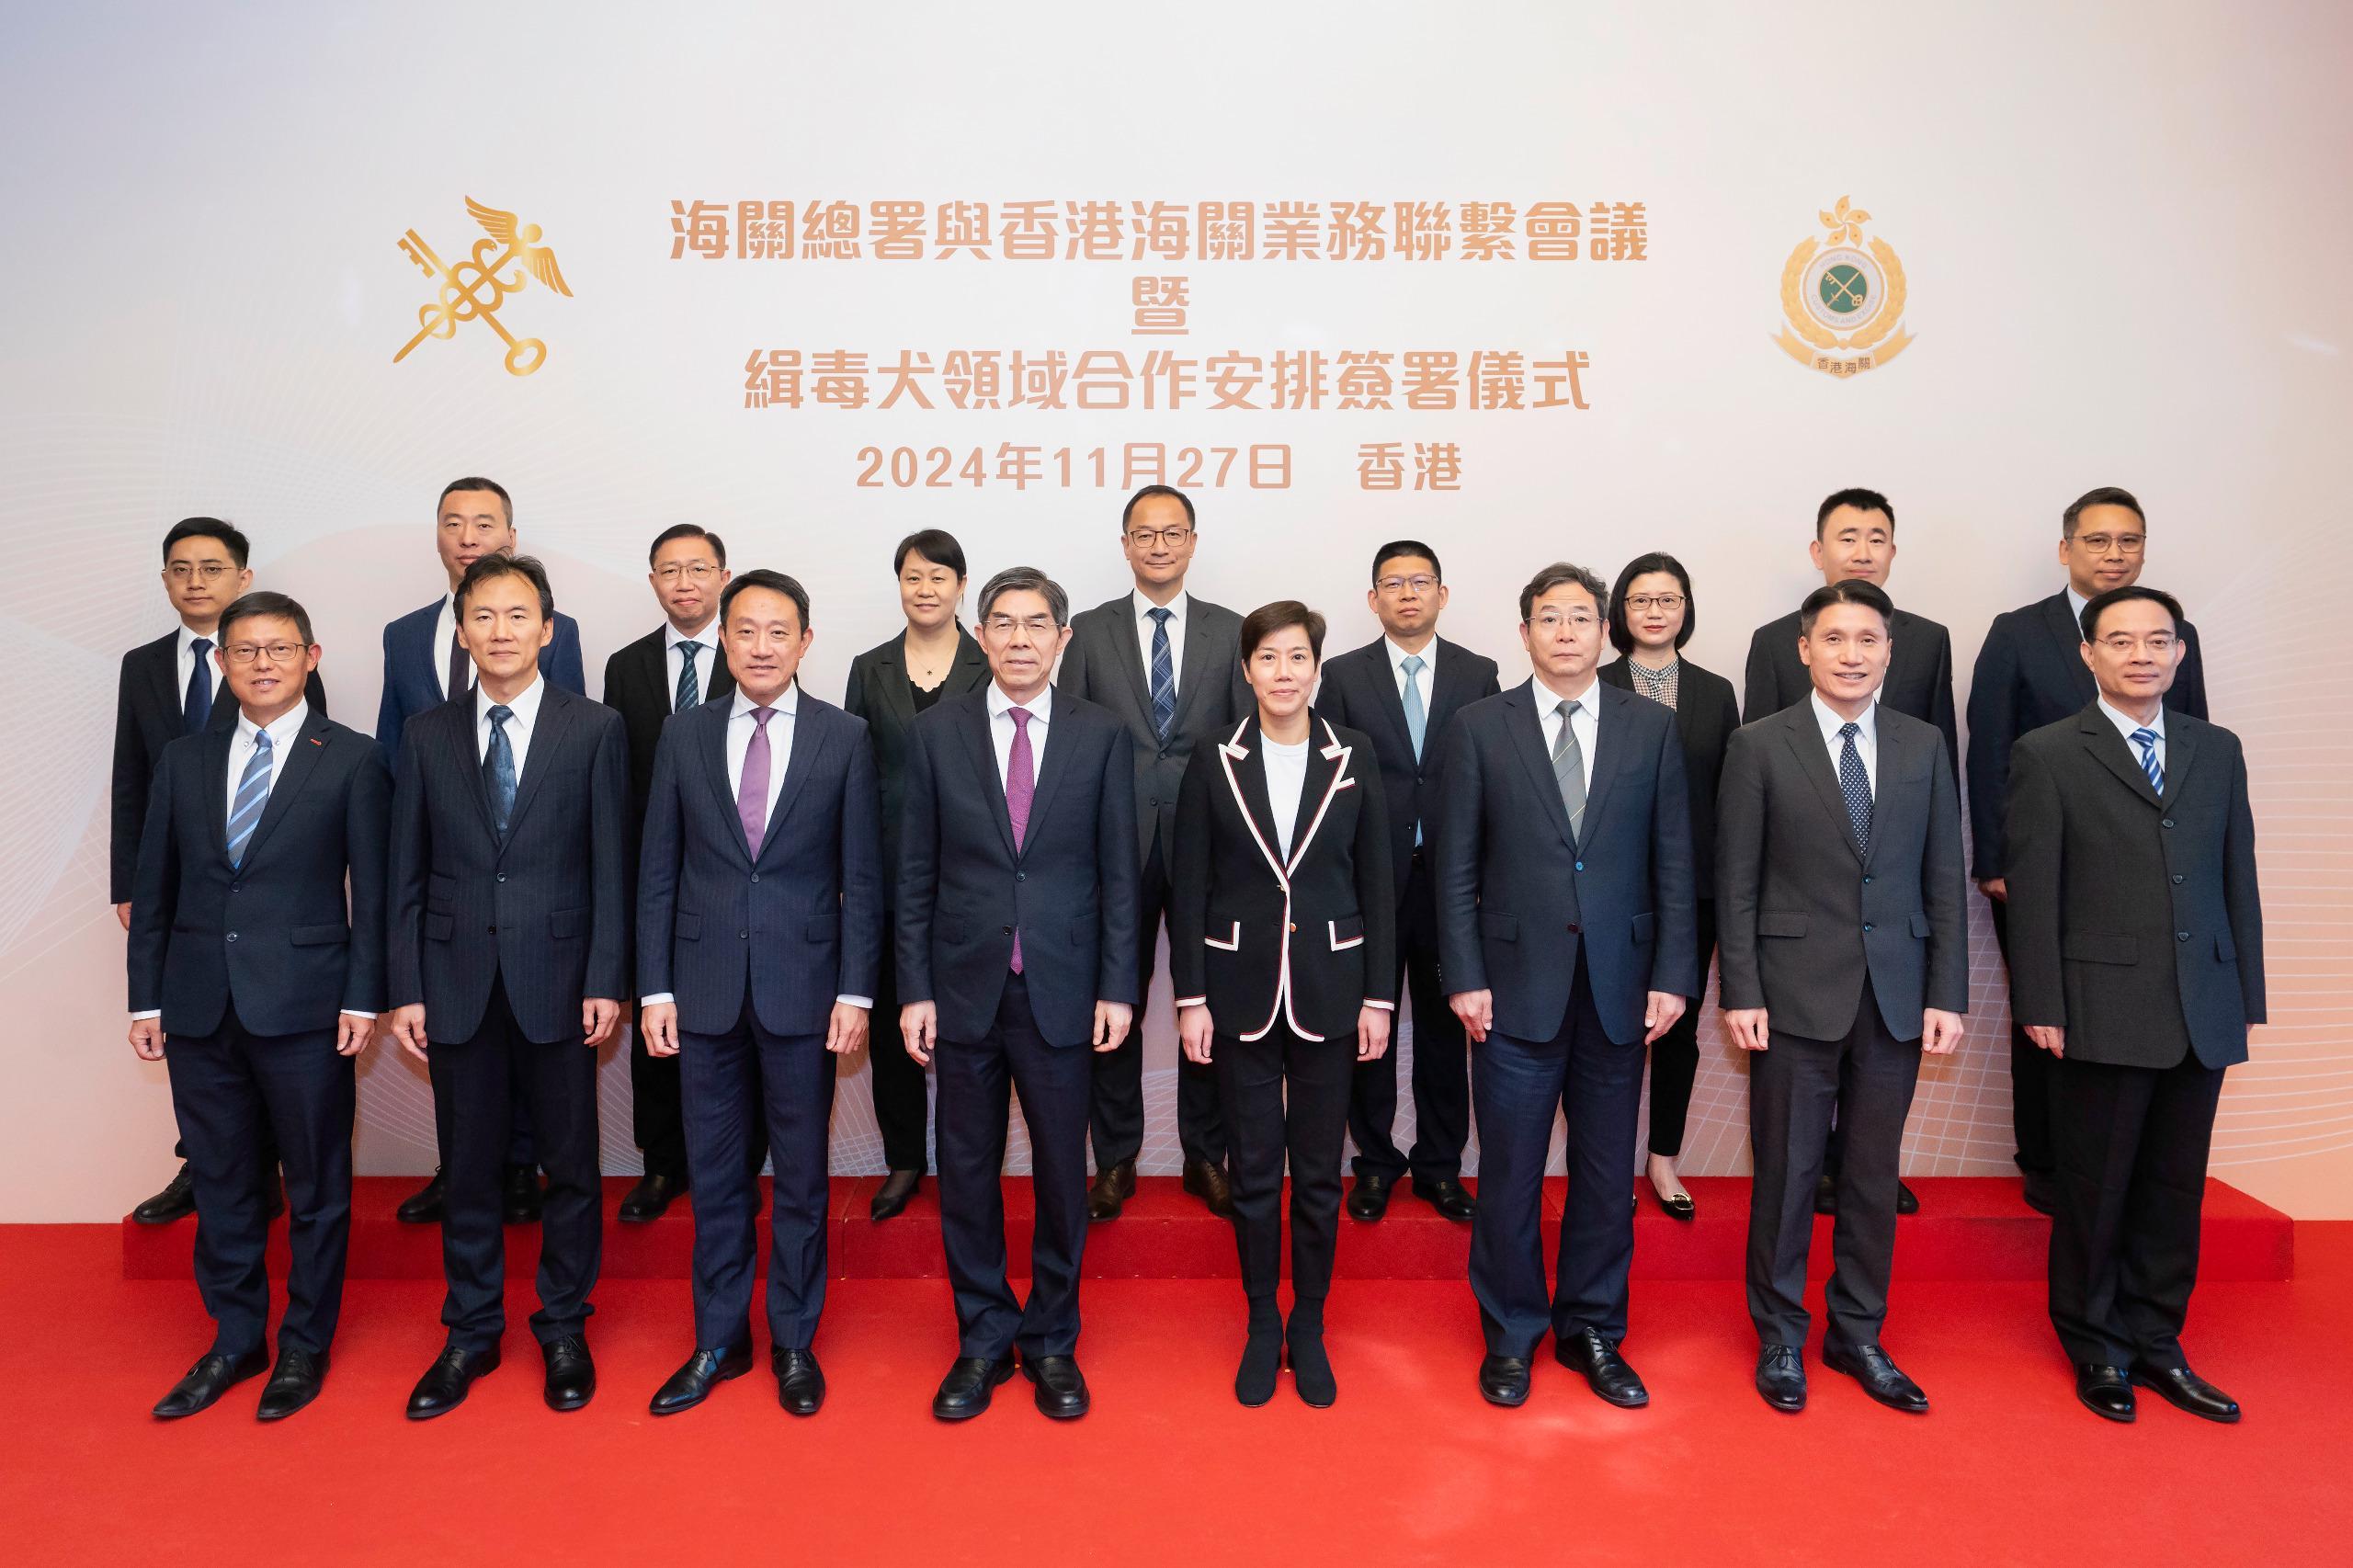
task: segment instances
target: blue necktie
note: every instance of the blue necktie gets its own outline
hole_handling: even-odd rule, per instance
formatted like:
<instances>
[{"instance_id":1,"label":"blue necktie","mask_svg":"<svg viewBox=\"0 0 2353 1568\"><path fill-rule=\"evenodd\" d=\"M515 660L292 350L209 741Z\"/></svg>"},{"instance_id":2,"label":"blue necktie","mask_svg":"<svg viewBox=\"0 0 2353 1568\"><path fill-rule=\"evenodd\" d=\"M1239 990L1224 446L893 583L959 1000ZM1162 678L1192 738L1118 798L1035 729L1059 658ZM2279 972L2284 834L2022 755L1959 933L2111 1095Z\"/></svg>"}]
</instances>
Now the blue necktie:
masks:
<instances>
[{"instance_id":1,"label":"blue necktie","mask_svg":"<svg viewBox=\"0 0 2353 1568\"><path fill-rule=\"evenodd\" d=\"M226 837L227 855L233 868L241 868L245 851L265 811L271 785L272 741L267 731L256 731L250 758L241 776L227 824Z\"/></svg>"},{"instance_id":2,"label":"blue necktie","mask_svg":"<svg viewBox=\"0 0 2353 1568\"><path fill-rule=\"evenodd\" d=\"M1839 765L1839 781L1858 850L1868 852L1872 812L1872 802L1870 782L1855 742L1860 727L1857 722L1847 722L1839 730L1843 744Z\"/></svg>"},{"instance_id":3,"label":"blue necktie","mask_svg":"<svg viewBox=\"0 0 2353 1568\"><path fill-rule=\"evenodd\" d=\"M2155 750L2159 736L2154 731L2144 727L2136 729L2129 738L2141 748L2141 760L2143 770L2160 797L2165 790L2165 776Z\"/></svg>"},{"instance_id":4,"label":"blue necktie","mask_svg":"<svg viewBox=\"0 0 2353 1568\"><path fill-rule=\"evenodd\" d=\"M1173 658L1167 633L1167 624L1173 614L1168 608L1155 607L1146 612L1154 623L1152 645L1150 678L1150 694L1154 732L1164 745L1170 738L1176 708L1176 698L1173 670Z\"/></svg>"},{"instance_id":5,"label":"blue necktie","mask_svg":"<svg viewBox=\"0 0 2353 1568\"><path fill-rule=\"evenodd\" d=\"M1404 679L1402 699L1404 718L1414 753L1417 760L1421 758L1425 745L1427 728L1427 712L1416 677L1427 664L1419 655L1409 655L1400 663ZM1417 819L1415 831L1415 845L1419 847L1423 841L1422 827Z\"/></svg>"},{"instance_id":6,"label":"blue necktie","mask_svg":"<svg viewBox=\"0 0 2353 1568\"><path fill-rule=\"evenodd\" d=\"M184 697L184 733L194 733L203 731L209 721L213 693L210 661L208 656L212 644L210 640L200 637L192 640L193 663Z\"/></svg>"},{"instance_id":7,"label":"blue necktie","mask_svg":"<svg viewBox=\"0 0 2353 1568\"><path fill-rule=\"evenodd\" d=\"M675 696L674 711L686 711L699 705L701 700L695 656L703 649L699 642L688 640L677 642L675 646L681 655L681 667Z\"/></svg>"},{"instance_id":8,"label":"blue necktie","mask_svg":"<svg viewBox=\"0 0 2353 1568\"><path fill-rule=\"evenodd\" d=\"M487 715L493 726L482 766L489 797L495 833L502 841L506 837L517 793L517 778L512 746L502 726L513 715L510 708L503 704L490 707Z\"/></svg>"}]
</instances>

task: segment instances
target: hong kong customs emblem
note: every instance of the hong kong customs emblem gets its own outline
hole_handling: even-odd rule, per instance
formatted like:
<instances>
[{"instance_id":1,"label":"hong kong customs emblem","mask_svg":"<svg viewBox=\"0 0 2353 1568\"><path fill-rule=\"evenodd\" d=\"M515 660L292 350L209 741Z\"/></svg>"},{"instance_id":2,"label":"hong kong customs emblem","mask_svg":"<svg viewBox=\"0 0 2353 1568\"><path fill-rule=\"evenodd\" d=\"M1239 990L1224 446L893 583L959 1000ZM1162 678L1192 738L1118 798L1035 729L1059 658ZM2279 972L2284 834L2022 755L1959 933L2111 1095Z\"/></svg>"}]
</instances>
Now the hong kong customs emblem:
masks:
<instances>
[{"instance_id":1,"label":"hong kong customs emblem","mask_svg":"<svg viewBox=\"0 0 2353 1568\"><path fill-rule=\"evenodd\" d=\"M1790 254L1781 275L1780 300L1786 321L1775 342L1794 359L1819 371L1844 379L1889 362L1914 340L1903 323L1907 296L1905 274L1894 248L1883 238L1864 239L1863 226L1871 217L1842 196L1834 208L1817 214L1826 234L1802 240Z\"/></svg>"}]
</instances>

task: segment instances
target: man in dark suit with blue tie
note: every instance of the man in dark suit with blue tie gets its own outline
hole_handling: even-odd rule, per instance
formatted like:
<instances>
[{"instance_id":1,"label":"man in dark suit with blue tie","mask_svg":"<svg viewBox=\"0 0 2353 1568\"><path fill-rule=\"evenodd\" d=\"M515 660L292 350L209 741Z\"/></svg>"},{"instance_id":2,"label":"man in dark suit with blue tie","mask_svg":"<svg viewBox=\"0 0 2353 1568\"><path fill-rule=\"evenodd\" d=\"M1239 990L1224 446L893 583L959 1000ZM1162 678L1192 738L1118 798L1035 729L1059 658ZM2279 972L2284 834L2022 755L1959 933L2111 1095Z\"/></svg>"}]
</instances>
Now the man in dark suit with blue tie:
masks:
<instances>
[{"instance_id":1,"label":"man in dark suit with blue tie","mask_svg":"<svg viewBox=\"0 0 2353 1568\"><path fill-rule=\"evenodd\" d=\"M1137 877L1132 744L1118 718L1051 685L1055 659L1070 640L1065 592L1035 568L1013 567L992 577L978 597L980 638L994 676L983 691L941 700L910 725L895 924L903 1043L913 1058L938 1070L938 1149L943 1237L959 1323L959 1356L934 1398L934 1416L954 1422L980 1415L1014 1370L1017 1347L1040 1412L1056 1420L1085 1415L1090 1398L1076 1361L1079 1272L1086 1229L1086 1155L1091 1056L1118 1049L1136 1014ZM1002 1175L1010 1096L1017 1091L1029 1135L1036 1210L1027 1306L1017 1300L1006 1276Z\"/></svg>"},{"instance_id":2,"label":"man in dark suit with blue tie","mask_svg":"<svg viewBox=\"0 0 2353 1568\"><path fill-rule=\"evenodd\" d=\"M828 1132L838 1057L866 1045L883 937L878 777L865 722L798 689L793 677L813 639L806 591L790 575L756 569L733 581L719 601L723 646L736 682L732 695L680 714L665 728L647 796L637 905L637 975L648 1050L680 1062L687 1152L695 1195L695 1351L653 1397L653 1415L671 1415L700 1403L715 1383L750 1369L756 1175L746 1166L753 1125L765 1125L777 1166L768 1253L767 1310L780 1403L790 1415L815 1415L826 1390L813 1345L826 1290Z\"/></svg>"},{"instance_id":3,"label":"man in dark suit with blue tie","mask_svg":"<svg viewBox=\"0 0 2353 1568\"><path fill-rule=\"evenodd\" d=\"M2141 504L2125 489L2103 486L2078 498L2063 512L2058 554L2068 579L2062 591L1995 619L1977 658L1968 706L1967 778L1973 841L1972 875L1990 902L1995 935L2007 963L2009 936L2005 823L2012 749L2022 735L2071 717L2095 699L2097 688L2082 655L2081 613L2093 597L2136 583L2144 568L2147 529ZM2057 1060L2036 1047L2023 1028L2012 1021L2010 1059L2016 1153L2028 1202L2044 1213L2054 1212L2057 1159L2052 1132ZM2165 709L2201 720L2209 718L2201 656L2196 630L2185 620L2179 630L2183 653L2175 680L2162 699Z\"/></svg>"},{"instance_id":4,"label":"man in dark suit with blue tie","mask_svg":"<svg viewBox=\"0 0 2353 1568\"><path fill-rule=\"evenodd\" d=\"M538 561L494 551L471 564L457 588L461 627L479 676L474 689L412 722L396 776L392 829L389 983L393 1033L431 1072L448 1187L443 1229L448 1345L409 1398L411 1418L439 1416L461 1403L473 1381L498 1366L504 1323L500 1171L517 1097L529 1107L549 1176L532 1327L546 1358L545 1401L557 1411L584 1407L596 1383L584 1330L599 1261L600 1205L595 1049L615 1034L628 986L630 835L626 737L619 714L546 680L537 662L554 633L553 597Z\"/></svg>"},{"instance_id":5,"label":"man in dark suit with blue tie","mask_svg":"<svg viewBox=\"0 0 2353 1568\"><path fill-rule=\"evenodd\" d=\"M1485 1399L1510 1407L1528 1399L1532 1355L1550 1329L1556 1356L1606 1401L1629 1409L1648 1403L1648 1392L1621 1354L1633 1242L1631 1199L1646 1048L1670 1028L1700 988L1689 815L1681 745L1671 710L1597 679L1608 590L1588 569L1556 562L1522 588L1520 637L1533 665L1531 680L1464 709L1448 740L1434 817L1440 960L1450 1005L1474 1045L1472 1093L1483 1160L1469 1270L1487 1344L1478 1380ZM1569 1186L1549 1312L1540 1237L1541 1187L1554 1115L1566 1111Z\"/></svg>"},{"instance_id":6,"label":"man in dark suit with blue tie","mask_svg":"<svg viewBox=\"0 0 2353 1568\"><path fill-rule=\"evenodd\" d=\"M383 633L384 671L376 734L388 766L397 773L402 739L410 720L463 694L475 681L474 665L457 624L456 590L465 570L486 554L514 552L517 539L508 491L493 479L470 475L447 484L437 505L437 550L451 589L447 597L388 623ZM527 1222L539 1218L541 1199L528 1110L518 1103L505 1178L504 1210L509 1222ZM585 695L579 631L572 617L558 614L540 664L541 674L555 687ZM426 1186L401 1204L397 1216L407 1223L430 1223L442 1218L443 1176L438 1168Z\"/></svg>"},{"instance_id":7,"label":"man in dark suit with blue tie","mask_svg":"<svg viewBox=\"0 0 2353 1568\"><path fill-rule=\"evenodd\" d=\"M167 745L155 778L133 887L128 957L131 1045L142 1059L166 1058L198 1202L197 1280L217 1330L213 1346L153 1410L163 1419L193 1415L268 1364L267 1225L261 1147L266 1131L281 1151L291 1205L288 1299L277 1362L256 1412L266 1421L290 1415L318 1394L338 1318L348 1236L356 1057L369 1040L384 999L385 845L391 779L371 741L309 707L304 684L321 657L302 607L279 594L242 596L219 617L220 662L234 701L217 705L234 718Z\"/></svg>"}]
</instances>

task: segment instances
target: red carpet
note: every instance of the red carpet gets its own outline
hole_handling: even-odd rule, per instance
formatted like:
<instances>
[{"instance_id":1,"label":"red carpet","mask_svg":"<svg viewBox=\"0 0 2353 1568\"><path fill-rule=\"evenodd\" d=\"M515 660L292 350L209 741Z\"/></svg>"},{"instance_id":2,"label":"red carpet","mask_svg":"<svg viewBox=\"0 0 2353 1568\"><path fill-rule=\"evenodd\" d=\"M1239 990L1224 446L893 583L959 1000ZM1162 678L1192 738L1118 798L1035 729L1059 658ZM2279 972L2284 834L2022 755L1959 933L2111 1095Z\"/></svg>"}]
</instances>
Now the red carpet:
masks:
<instances>
[{"instance_id":1,"label":"red carpet","mask_svg":"<svg viewBox=\"0 0 2353 1568\"><path fill-rule=\"evenodd\" d=\"M189 1285L122 1279L119 1237L107 1226L0 1229L0 1376L17 1394L0 1493L8 1562L213 1563L736 1562L1111 1564L1678 1563L2243 1563L2343 1561L2352 1540L2353 1225L2302 1224L2294 1280L2201 1287L2188 1337L2197 1363L2251 1412L2235 1429L2198 1422L2145 1395L2139 1425L2117 1428L2077 1406L2031 1283L1922 1280L1899 1263L1888 1345L1936 1401L1930 1417L1898 1416L1813 1364L1813 1408L1797 1418L1768 1412L1747 1386L1755 1351L1736 1282L1642 1280L1627 1351L1654 1392L1647 1412L1612 1411L1547 1359L1528 1408L1494 1411L1474 1392L1478 1329L1460 1282L1344 1279L1331 1303L1339 1405L1310 1412L1285 1387L1267 1409L1243 1411L1229 1392L1242 1307L1230 1280L1095 1280L1083 1352L1097 1410L1070 1427L1039 1418L1017 1381L985 1418L956 1429L932 1423L926 1402L955 1346L943 1282L853 1278L835 1285L819 1346L832 1385L826 1411L806 1423L781 1415L764 1369L686 1415L654 1423L644 1401L689 1346L683 1280L610 1280L591 1329L604 1386L591 1409L569 1417L544 1411L517 1295L507 1364L445 1420L412 1426L400 1404L440 1342L436 1285L402 1279L355 1282L325 1397L282 1426L256 1424L251 1383L203 1415L166 1426L144 1412L210 1339Z\"/></svg>"}]
</instances>

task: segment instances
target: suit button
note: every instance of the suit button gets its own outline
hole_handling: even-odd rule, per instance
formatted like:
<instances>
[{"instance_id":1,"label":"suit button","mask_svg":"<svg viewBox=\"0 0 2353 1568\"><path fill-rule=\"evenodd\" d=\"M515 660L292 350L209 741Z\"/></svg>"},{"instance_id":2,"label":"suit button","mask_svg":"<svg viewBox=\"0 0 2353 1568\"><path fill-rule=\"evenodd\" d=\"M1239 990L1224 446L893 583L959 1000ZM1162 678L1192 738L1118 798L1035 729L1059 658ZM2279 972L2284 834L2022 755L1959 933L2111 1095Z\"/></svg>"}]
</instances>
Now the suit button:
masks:
<instances>
[{"instance_id":1,"label":"suit button","mask_svg":"<svg viewBox=\"0 0 2353 1568\"><path fill-rule=\"evenodd\" d=\"M1026 881L1026 872L1017 871L1016 882Z\"/></svg>"},{"instance_id":2,"label":"suit button","mask_svg":"<svg viewBox=\"0 0 2353 1568\"><path fill-rule=\"evenodd\" d=\"M488 934L496 935L497 928L494 924L487 926Z\"/></svg>"},{"instance_id":3,"label":"suit button","mask_svg":"<svg viewBox=\"0 0 2353 1568\"><path fill-rule=\"evenodd\" d=\"M1872 923L1867 922L1863 925L1862 929L1865 934L1870 934L1874 930L1874 926Z\"/></svg>"},{"instance_id":4,"label":"suit button","mask_svg":"<svg viewBox=\"0 0 2353 1568\"><path fill-rule=\"evenodd\" d=\"M739 939L744 939L747 940L749 934L748 930L739 930Z\"/></svg>"},{"instance_id":5,"label":"suit button","mask_svg":"<svg viewBox=\"0 0 2353 1568\"><path fill-rule=\"evenodd\" d=\"M1147 802L1150 806L1157 808L1159 802L1157 798L1151 798Z\"/></svg>"},{"instance_id":6,"label":"suit button","mask_svg":"<svg viewBox=\"0 0 2353 1568\"><path fill-rule=\"evenodd\" d=\"M1873 880L1872 875L1867 874L1863 876L1862 881L1865 885L1870 885Z\"/></svg>"},{"instance_id":7,"label":"suit button","mask_svg":"<svg viewBox=\"0 0 2353 1568\"><path fill-rule=\"evenodd\" d=\"M1296 922L1290 924L1288 928L1291 932L1295 933L1298 928Z\"/></svg>"},{"instance_id":8,"label":"suit button","mask_svg":"<svg viewBox=\"0 0 2353 1568\"><path fill-rule=\"evenodd\" d=\"M2185 877L2181 874L2177 873L2172 875L2171 880L2174 884L2178 885L2185 881Z\"/></svg>"},{"instance_id":9,"label":"suit button","mask_svg":"<svg viewBox=\"0 0 2353 1568\"><path fill-rule=\"evenodd\" d=\"M242 891L241 885L233 884L229 891L233 894Z\"/></svg>"},{"instance_id":10,"label":"suit button","mask_svg":"<svg viewBox=\"0 0 2353 1568\"><path fill-rule=\"evenodd\" d=\"M1574 863L1574 869L1580 872L1586 869L1581 859Z\"/></svg>"},{"instance_id":11,"label":"suit button","mask_svg":"<svg viewBox=\"0 0 2353 1568\"><path fill-rule=\"evenodd\" d=\"M1009 936L1014 935L1014 927L1008 925L1002 927L1002 934Z\"/></svg>"},{"instance_id":12,"label":"suit button","mask_svg":"<svg viewBox=\"0 0 2353 1568\"><path fill-rule=\"evenodd\" d=\"M1581 934L1581 924L1574 922L1566 923L1565 930L1572 934Z\"/></svg>"},{"instance_id":13,"label":"suit button","mask_svg":"<svg viewBox=\"0 0 2353 1568\"><path fill-rule=\"evenodd\" d=\"M506 873L501 872L496 874L496 881L500 883L504 883L507 881L507 877Z\"/></svg>"},{"instance_id":14,"label":"suit button","mask_svg":"<svg viewBox=\"0 0 2353 1568\"><path fill-rule=\"evenodd\" d=\"M2178 942L2186 943L2190 940L2190 933L2186 931L2177 932L2177 938Z\"/></svg>"},{"instance_id":15,"label":"suit button","mask_svg":"<svg viewBox=\"0 0 2353 1568\"><path fill-rule=\"evenodd\" d=\"M238 938L238 933L233 931L226 934L226 940L234 943Z\"/></svg>"},{"instance_id":16,"label":"suit button","mask_svg":"<svg viewBox=\"0 0 2353 1568\"><path fill-rule=\"evenodd\" d=\"M2172 829L2175 825L2174 820L2169 818L2161 820L2161 826L2165 829Z\"/></svg>"},{"instance_id":17,"label":"suit button","mask_svg":"<svg viewBox=\"0 0 2353 1568\"><path fill-rule=\"evenodd\" d=\"M756 871L751 874L750 880L754 884L759 881L759 874Z\"/></svg>"}]
</instances>

